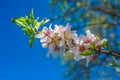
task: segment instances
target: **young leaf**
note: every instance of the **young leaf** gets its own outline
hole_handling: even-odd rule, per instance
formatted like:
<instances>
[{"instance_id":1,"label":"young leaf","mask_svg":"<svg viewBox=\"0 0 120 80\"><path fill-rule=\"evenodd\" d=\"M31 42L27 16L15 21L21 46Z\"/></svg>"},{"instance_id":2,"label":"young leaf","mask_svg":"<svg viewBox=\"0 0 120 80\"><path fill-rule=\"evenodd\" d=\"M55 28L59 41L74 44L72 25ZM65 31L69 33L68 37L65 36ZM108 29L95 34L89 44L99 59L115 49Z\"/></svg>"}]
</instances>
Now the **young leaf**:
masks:
<instances>
[{"instance_id":1,"label":"young leaf","mask_svg":"<svg viewBox=\"0 0 120 80\"><path fill-rule=\"evenodd\" d=\"M30 15L31 23L34 24L34 15L33 8L30 13Z\"/></svg>"},{"instance_id":2,"label":"young leaf","mask_svg":"<svg viewBox=\"0 0 120 80\"><path fill-rule=\"evenodd\" d=\"M88 56L91 55L93 51L91 50L87 50L89 51L82 52L78 55L84 56Z\"/></svg>"},{"instance_id":3,"label":"young leaf","mask_svg":"<svg viewBox=\"0 0 120 80\"><path fill-rule=\"evenodd\" d=\"M100 37L97 33L96 37L99 41L100 39Z\"/></svg>"},{"instance_id":4,"label":"young leaf","mask_svg":"<svg viewBox=\"0 0 120 80\"><path fill-rule=\"evenodd\" d=\"M35 28L37 31L40 27L41 26L42 26L48 22L49 22L49 19L45 19L47 20L43 20L41 21L36 23Z\"/></svg>"},{"instance_id":5,"label":"young leaf","mask_svg":"<svg viewBox=\"0 0 120 80\"><path fill-rule=\"evenodd\" d=\"M95 42L92 42L90 46L90 49L93 50L95 49Z\"/></svg>"},{"instance_id":6,"label":"young leaf","mask_svg":"<svg viewBox=\"0 0 120 80\"><path fill-rule=\"evenodd\" d=\"M19 26L25 27L26 26L23 22L18 19L20 18L14 18L13 17L12 22L18 25Z\"/></svg>"},{"instance_id":7,"label":"young leaf","mask_svg":"<svg viewBox=\"0 0 120 80\"><path fill-rule=\"evenodd\" d=\"M108 65L110 65L111 66L118 67L120 66L115 63L112 63Z\"/></svg>"},{"instance_id":8,"label":"young leaf","mask_svg":"<svg viewBox=\"0 0 120 80\"><path fill-rule=\"evenodd\" d=\"M27 16L23 17L15 18L12 19L13 23L17 24L18 26L22 26L22 30L26 31L25 32L24 35L28 35L30 39L29 42L31 48L35 37L35 35L36 30L38 30L40 26L42 26L49 21L49 19L43 20L39 22L38 21L39 18L35 19L34 20L34 15L33 8L30 13L30 18Z\"/></svg>"},{"instance_id":9,"label":"young leaf","mask_svg":"<svg viewBox=\"0 0 120 80\"><path fill-rule=\"evenodd\" d=\"M107 47L110 51L110 47L108 41L105 41L103 44L106 49Z\"/></svg>"}]
</instances>

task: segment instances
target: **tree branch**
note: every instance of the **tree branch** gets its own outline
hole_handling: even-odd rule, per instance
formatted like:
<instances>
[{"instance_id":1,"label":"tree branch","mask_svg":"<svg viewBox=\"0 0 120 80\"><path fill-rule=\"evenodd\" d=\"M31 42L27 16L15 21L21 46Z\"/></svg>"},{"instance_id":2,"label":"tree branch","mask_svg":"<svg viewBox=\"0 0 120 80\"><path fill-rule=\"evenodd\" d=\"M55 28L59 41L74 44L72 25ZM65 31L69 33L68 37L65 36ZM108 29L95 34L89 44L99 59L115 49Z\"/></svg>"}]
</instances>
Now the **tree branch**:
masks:
<instances>
[{"instance_id":1,"label":"tree branch","mask_svg":"<svg viewBox=\"0 0 120 80\"><path fill-rule=\"evenodd\" d=\"M110 55L120 58L120 52L114 51L109 51L101 50L100 52L104 54Z\"/></svg>"}]
</instances>

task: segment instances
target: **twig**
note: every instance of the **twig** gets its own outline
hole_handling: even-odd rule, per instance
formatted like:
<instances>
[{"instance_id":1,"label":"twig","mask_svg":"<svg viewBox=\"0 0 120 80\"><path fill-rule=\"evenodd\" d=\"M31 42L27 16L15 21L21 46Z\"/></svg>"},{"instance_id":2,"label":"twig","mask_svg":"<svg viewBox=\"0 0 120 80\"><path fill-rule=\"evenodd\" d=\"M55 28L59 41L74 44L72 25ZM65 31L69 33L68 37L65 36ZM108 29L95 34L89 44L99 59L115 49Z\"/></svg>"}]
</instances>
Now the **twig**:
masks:
<instances>
[{"instance_id":1,"label":"twig","mask_svg":"<svg viewBox=\"0 0 120 80\"><path fill-rule=\"evenodd\" d=\"M120 58L120 52L114 51L109 51L101 50L100 52L104 54L111 55L115 56L116 57Z\"/></svg>"}]
</instances>

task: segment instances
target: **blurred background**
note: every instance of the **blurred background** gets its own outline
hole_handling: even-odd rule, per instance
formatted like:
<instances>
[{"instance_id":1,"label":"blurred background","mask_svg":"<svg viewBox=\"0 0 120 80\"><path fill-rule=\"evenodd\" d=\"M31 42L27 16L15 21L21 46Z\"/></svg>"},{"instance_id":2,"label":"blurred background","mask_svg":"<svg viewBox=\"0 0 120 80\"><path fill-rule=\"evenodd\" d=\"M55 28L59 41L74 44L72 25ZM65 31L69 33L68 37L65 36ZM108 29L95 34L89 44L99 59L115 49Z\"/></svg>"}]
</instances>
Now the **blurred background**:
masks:
<instances>
[{"instance_id":1,"label":"blurred background","mask_svg":"<svg viewBox=\"0 0 120 80\"><path fill-rule=\"evenodd\" d=\"M0 80L39 80L43 79L44 80L118 80L120 77L120 73L119 69L109 65L110 64L107 64L112 62L112 56L106 55L103 54L98 57L98 59L90 63L88 69L85 65L85 61L76 62L71 59L64 60L64 59L60 57L56 59L53 59L52 56L50 58L46 58L47 49L43 49L40 42L36 39L34 42L33 48L29 48L28 40L29 40L27 36L22 36L23 32L20 27L12 23L11 18L24 16L29 14L32 8L34 9L35 17L40 17L40 19L48 18L51 20L47 25L46 23L47 27L50 23L55 24L60 24L64 25L69 22L72 26L72 30L77 30L78 35L79 34L85 34L86 29L89 29L94 33L98 35L102 38L106 38L108 39L111 50L118 51L120 51L120 46L118 46L118 42L120 42L120 0L5 0L0 2L0 56Z\"/></svg>"}]
</instances>

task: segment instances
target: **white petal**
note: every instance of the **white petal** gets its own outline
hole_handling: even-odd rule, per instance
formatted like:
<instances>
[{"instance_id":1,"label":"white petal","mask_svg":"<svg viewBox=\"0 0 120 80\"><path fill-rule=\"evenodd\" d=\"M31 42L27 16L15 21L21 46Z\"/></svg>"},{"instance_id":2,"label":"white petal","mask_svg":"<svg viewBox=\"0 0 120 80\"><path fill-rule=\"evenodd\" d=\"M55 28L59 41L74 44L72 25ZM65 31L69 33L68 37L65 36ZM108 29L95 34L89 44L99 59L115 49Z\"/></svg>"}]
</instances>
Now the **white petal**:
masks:
<instances>
[{"instance_id":1,"label":"white petal","mask_svg":"<svg viewBox=\"0 0 120 80\"><path fill-rule=\"evenodd\" d=\"M81 44L85 41L82 41L86 38L85 37L84 35L80 35L79 38L79 44Z\"/></svg>"},{"instance_id":2,"label":"white petal","mask_svg":"<svg viewBox=\"0 0 120 80\"><path fill-rule=\"evenodd\" d=\"M50 54L54 53L55 44L54 46L54 44L50 44L49 46L49 50L46 55L46 57L49 57Z\"/></svg>"},{"instance_id":3,"label":"white petal","mask_svg":"<svg viewBox=\"0 0 120 80\"><path fill-rule=\"evenodd\" d=\"M61 40L59 44L60 48L61 47L65 45L65 41L63 40Z\"/></svg>"},{"instance_id":4,"label":"white petal","mask_svg":"<svg viewBox=\"0 0 120 80\"><path fill-rule=\"evenodd\" d=\"M84 44L85 49L88 50L90 47L90 43L86 44Z\"/></svg>"},{"instance_id":5,"label":"white petal","mask_svg":"<svg viewBox=\"0 0 120 80\"><path fill-rule=\"evenodd\" d=\"M53 31L52 27L51 29L52 25L53 24L50 24L49 29L51 31Z\"/></svg>"},{"instance_id":6,"label":"white petal","mask_svg":"<svg viewBox=\"0 0 120 80\"><path fill-rule=\"evenodd\" d=\"M42 32L41 34L37 34L36 33L35 38L41 38L45 36Z\"/></svg>"},{"instance_id":7,"label":"white petal","mask_svg":"<svg viewBox=\"0 0 120 80\"><path fill-rule=\"evenodd\" d=\"M78 53L77 47L73 47L71 48L72 54L77 55Z\"/></svg>"},{"instance_id":8,"label":"white petal","mask_svg":"<svg viewBox=\"0 0 120 80\"><path fill-rule=\"evenodd\" d=\"M89 63L92 59L91 58L91 56L87 56L86 59L86 66L87 68Z\"/></svg>"},{"instance_id":9,"label":"white petal","mask_svg":"<svg viewBox=\"0 0 120 80\"><path fill-rule=\"evenodd\" d=\"M71 27L69 23L66 25L66 29L68 33L71 29Z\"/></svg>"},{"instance_id":10,"label":"white petal","mask_svg":"<svg viewBox=\"0 0 120 80\"><path fill-rule=\"evenodd\" d=\"M52 53L54 52L55 46L54 44L50 44L49 47L49 52Z\"/></svg>"},{"instance_id":11,"label":"white petal","mask_svg":"<svg viewBox=\"0 0 120 80\"><path fill-rule=\"evenodd\" d=\"M101 45L102 44L106 41L108 40L106 39L102 39L101 41Z\"/></svg>"},{"instance_id":12,"label":"white petal","mask_svg":"<svg viewBox=\"0 0 120 80\"><path fill-rule=\"evenodd\" d=\"M50 43L51 42L51 38L47 37L46 43Z\"/></svg>"},{"instance_id":13,"label":"white petal","mask_svg":"<svg viewBox=\"0 0 120 80\"><path fill-rule=\"evenodd\" d=\"M87 34L91 34L90 30L86 30L86 32Z\"/></svg>"},{"instance_id":14,"label":"white petal","mask_svg":"<svg viewBox=\"0 0 120 80\"><path fill-rule=\"evenodd\" d=\"M42 47L47 48L47 44L45 42L44 44L43 42Z\"/></svg>"},{"instance_id":15,"label":"white petal","mask_svg":"<svg viewBox=\"0 0 120 80\"><path fill-rule=\"evenodd\" d=\"M43 27L42 31L47 31L49 29L46 27L47 26Z\"/></svg>"},{"instance_id":16,"label":"white petal","mask_svg":"<svg viewBox=\"0 0 120 80\"><path fill-rule=\"evenodd\" d=\"M58 30L59 28L59 26L57 25L55 25L55 30Z\"/></svg>"},{"instance_id":17,"label":"white petal","mask_svg":"<svg viewBox=\"0 0 120 80\"><path fill-rule=\"evenodd\" d=\"M46 36L45 38L41 38L40 42L46 42L47 38Z\"/></svg>"},{"instance_id":18,"label":"white petal","mask_svg":"<svg viewBox=\"0 0 120 80\"><path fill-rule=\"evenodd\" d=\"M55 37L55 32L52 32L54 33L50 33L52 34L49 36L54 37Z\"/></svg>"},{"instance_id":19,"label":"white petal","mask_svg":"<svg viewBox=\"0 0 120 80\"><path fill-rule=\"evenodd\" d=\"M79 38L81 40L82 40L86 37L84 35L80 35Z\"/></svg>"},{"instance_id":20,"label":"white petal","mask_svg":"<svg viewBox=\"0 0 120 80\"><path fill-rule=\"evenodd\" d=\"M67 45L69 45L71 42L71 40L66 40Z\"/></svg>"},{"instance_id":21,"label":"white petal","mask_svg":"<svg viewBox=\"0 0 120 80\"><path fill-rule=\"evenodd\" d=\"M78 38L78 35L75 30L74 33L71 33L72 38Z\"/></svg>"},{"instance_id":22,"label":"white petal","mask_svg":"<svg viewBox=\"0 0 120 80\"><path fill-rule=\"evenodd\" d=\"M89 37L87 38L92 39L95 35L90 32L90 30L87 30L86 33L87 33L86 37Z\"/></svg>"}]
</instances>

